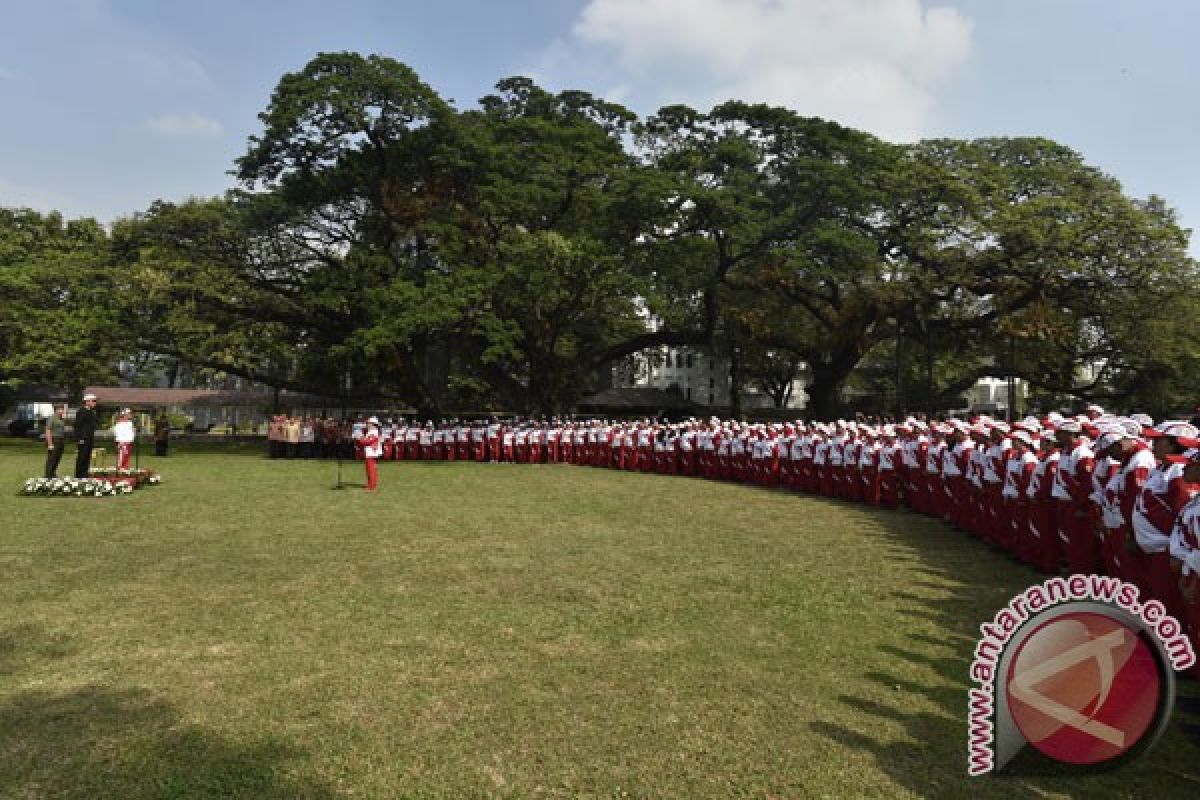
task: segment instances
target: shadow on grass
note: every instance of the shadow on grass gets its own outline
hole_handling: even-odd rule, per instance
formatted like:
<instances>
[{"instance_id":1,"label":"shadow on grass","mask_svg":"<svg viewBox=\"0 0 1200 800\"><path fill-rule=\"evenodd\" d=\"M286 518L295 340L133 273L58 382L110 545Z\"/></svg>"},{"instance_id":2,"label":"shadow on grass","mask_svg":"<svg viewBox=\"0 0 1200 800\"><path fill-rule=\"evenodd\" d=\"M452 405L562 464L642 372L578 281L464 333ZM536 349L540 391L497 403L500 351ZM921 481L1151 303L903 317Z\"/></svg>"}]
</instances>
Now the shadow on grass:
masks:
<instances>
[{"instance_id":1,"label":"shadow on grass","mask_svg":"<svg viewBox=\"0 0 1200 800\"><path fill-rule=\"evenodd\" d=\"M288 778L287 764L305 759L305 752L290 743L268 735L255 736L252 741L235 741L185 721L177 708L149 690L90 685L63 690L30 689L0 694L0 797L147 800L154 798L245 798L322 800L336 796L331 788ZM47 633L32 625L20 625L0 633L0 677L34 674L79 651L69 637Z\"/></svg>"},{"instance_id":2,"label":"shadow on grass","mask_svg":"<svg viewBox=\"0 0 1200 800\"><path fill-rule=\"evenodd\" d=\"M183 723L174 707L144 690L89 686L61 692L30 690L12 695L0 704L0 796L74 798L212 798L333 798L330 788L295 783L282 774L285 763L303 757L300 749L268 737L251 743L229 741L199 727Z\"/></svg>"},{"instance_id":3,"label":"shadow on grass","mask_svg":"<svg viewBox=\"0 0 1200 800\"><path fill-rule=\"evenodd\" d=\"M911 647L891 643L878 648L907 678L881 670L866 671L862 677L902 699L894 704L845 695L837 698L843 705L894 730L899 724L904 736L875 735L823 720L811 722L811 730L841 745L872 754L879 767L898 783L919 796L941 798L977 796L1033 797L1053 793L1108 795L1118 779L1124 796L1172 795L1191 796L1200 791L1200 777L1171 769L1169 764L1190 771L1198 756L1195 720L1186 715L1200 712L1200 684L1181 680L1176 714L1167 738L1145 757L1111 773L1085 774L1054 762L1027 748L1002 773L980 782L966 776L967 693L970 663L978 637L977 629L1016 593L1046 578L1003 553L935 521L907 512L872 511L858 507L890 539L889 545L915 557L922 578L889 595L887 612L936 626L939 636L924 632L910 633ZM921 697L922 712L911 710L912 697ZM937 678L913 678L914 673Z\"/></svg>"},{"instance_id":4,"label":"shadow on grass","mask_svg":"<svg viewBox=\"0 0 1200 800\"><path fill-rule=\"evenodd\" d=\"M0 676L10 676L34 668L46 662L68 657L78 652L78 645L68 635L48 632L39 626L31 624L22 624L5 629L0 629Z\"/></svg>"}]
</instances>

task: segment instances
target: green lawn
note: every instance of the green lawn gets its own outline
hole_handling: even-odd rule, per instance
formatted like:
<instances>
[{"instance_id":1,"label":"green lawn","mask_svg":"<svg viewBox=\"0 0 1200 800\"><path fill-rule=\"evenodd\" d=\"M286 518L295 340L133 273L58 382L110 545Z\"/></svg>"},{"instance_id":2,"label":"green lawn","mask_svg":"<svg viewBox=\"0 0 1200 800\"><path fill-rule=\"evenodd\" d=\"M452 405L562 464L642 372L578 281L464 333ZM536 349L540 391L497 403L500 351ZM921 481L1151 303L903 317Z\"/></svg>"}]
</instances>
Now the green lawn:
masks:
<instances>
[{"instance_id":1,"label":"green lawn","mask_svg":"<svg viewBox=\"0 0 1200 800\"><path fill-rule=\"evenodd\" d=\"M1151 755L1114 773L1070 778L1025 756L1018 771L998 779L965 777L966 672L978 625L1035 577L1031 572L924 518L736 486L572 467L453 464L385 464L379 494L333 490L332 463L266 461L253 447L179 450L168 459L141 459L164 475L164 484L119 499L47 499L14 497L22 479L40 473L42 452L32 445L0 439L0 654L0 798L139 798L516 797L1184 797L1200 791L1200 750L1183 731L1184 715Z\"/></svg>"}]
</instances>

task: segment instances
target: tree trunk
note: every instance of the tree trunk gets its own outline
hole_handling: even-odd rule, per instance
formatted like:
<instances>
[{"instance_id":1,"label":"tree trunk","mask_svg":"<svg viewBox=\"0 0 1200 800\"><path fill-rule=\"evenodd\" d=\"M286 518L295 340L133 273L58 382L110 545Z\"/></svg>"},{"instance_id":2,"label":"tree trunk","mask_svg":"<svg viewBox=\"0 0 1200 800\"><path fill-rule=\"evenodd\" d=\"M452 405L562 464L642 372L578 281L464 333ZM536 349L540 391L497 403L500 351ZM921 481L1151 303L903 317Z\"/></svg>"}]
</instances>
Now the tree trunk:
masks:
<instances>
[{"instance_id":1,"label":"tree trunk","mask_svg":"<svg viewBox=\"0 0 1200 800\"><path fill-rule=\"evenodd\" d=\"M808 359L810 380L806 388L809 402L806 410L809 418L819 421L829 421L839 416L843 410L841 392L847 379L860 360L860 356L855 348L834 353L810 354Z\"/></svg>"},{"instance_id":2,"label":"tree trunk","mask_svg":"<svg viewBox=\"0 0 1200 800\"><path fill-rule=\"evenodd\" d=\"M819 382L814 376L814 382L809 384L807 388L808 397L807 414L810 419L818 421L829 421L837 417L841 404L838 394L839 388L828 382Z\"/></svg>"},{"instance_id":3,"label":"tree trunk","mask_svg":"<svg viewBox=\"0 0 1200 800\"><path fill-rule=\"evenodd\" d=\"M736 419L740 417L742 413L741 399L742 371L741 356L735 346L731 351L730 366L730 417Z\"/></svg>"}]
</instances>

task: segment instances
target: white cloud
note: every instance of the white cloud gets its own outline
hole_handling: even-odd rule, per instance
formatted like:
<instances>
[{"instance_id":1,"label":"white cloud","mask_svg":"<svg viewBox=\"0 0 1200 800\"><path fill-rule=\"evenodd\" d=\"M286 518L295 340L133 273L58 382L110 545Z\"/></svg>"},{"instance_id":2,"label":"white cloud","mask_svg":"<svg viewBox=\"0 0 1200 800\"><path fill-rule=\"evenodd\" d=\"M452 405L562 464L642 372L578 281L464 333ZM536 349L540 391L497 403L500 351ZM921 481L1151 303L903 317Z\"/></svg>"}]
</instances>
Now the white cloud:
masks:
<instances>
[{"instance_id":1,"label":"white cloud","mask_svg":"<svg viewBox=\"0 0 1200 800\"><path fill-rule=\"evenodd\" d=\"M131 77L149 83L170 85L178 89L181 85L210 89L214 87L215 83L201 62L186 54L159 49L157 51L145 50L132 52L125 51L118 54L117 61L119 67Z\"/></svg>"},{"instance_id":2,"label":"white cloud","mask_svg":"<svg viewBox=\"0 0 1200 800\"><path fill-rule=\"evenodd\" d=\"M179 114L166 114L153 117L148 119L145 124L148 129L157 134L170 137L213 137L222 135L224 131L223 125L217 120L195 112L190 112Z\"/></svg>"},{"instance_id":3,"label":"white cloud","mask_svg":"<svg viewBox=\"0 0 1200 800\"><path fill-rule=\"evenodd\" d=\"M569 37L548 47L534 73L554 80L587 81L589 85L628 85L630 94L655 104L682 102L705 108L730 98L789 106L804 115L821 116L866 129L891 139L908 140L921 137L937 104L937 94L969 57L972 45L972 22L953 8L929 6L926 0L590 0L579 16Z\"/></svg>"}]
</instances>

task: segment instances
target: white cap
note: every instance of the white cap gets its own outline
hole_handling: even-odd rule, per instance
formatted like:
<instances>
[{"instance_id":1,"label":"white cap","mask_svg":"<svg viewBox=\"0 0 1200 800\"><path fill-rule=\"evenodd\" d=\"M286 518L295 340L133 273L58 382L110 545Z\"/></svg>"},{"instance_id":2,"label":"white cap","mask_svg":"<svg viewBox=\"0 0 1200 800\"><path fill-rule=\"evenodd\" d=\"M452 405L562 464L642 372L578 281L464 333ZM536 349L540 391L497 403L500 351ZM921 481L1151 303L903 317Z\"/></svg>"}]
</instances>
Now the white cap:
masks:
<instances>
[{"instance_id":1,"label":"white cap","mask_svg":"<svg viewBox=\"0 0 1200 800\"><path fill-rule=\"evenodd\" d=\"M1113 446L1113 445L1122 440L1132 438L1122 430L1112 430L1104 433L1099 437L1094 448L1096 453L1103 453Z\"/></svg>"},{"instance_id":2,"label":"white cap","mask_svg":"<svg viewBox=\"0 0 1200 800\"><path fill-rule=\"evenodd\" d=\"M92 393L88 393L83 396L83 401L93 400L97 399L96 395Z\"/></svg>"},{"instance_id":3,"label":"white cap","mask_svg":"<svg viewBox=\"0 0 1200 800\"><path fill-rule=\"evenodd\" d=\"M1032 448L1035 446L1032 436L1024 430L1018 430L1011 434L1011 439L1014 441L1020 442L1026 446Z\"/></svg>"},{"instance_id":4,"label":"white cap","mask_svg":"<svg viewBox=\"0 0 1200 800\"><path fill-rule=\"evenodd\" d=\"M370 424L379 425L380 422L377 416L372 416L366 421Z\"/></svg>"}]
</instances>

